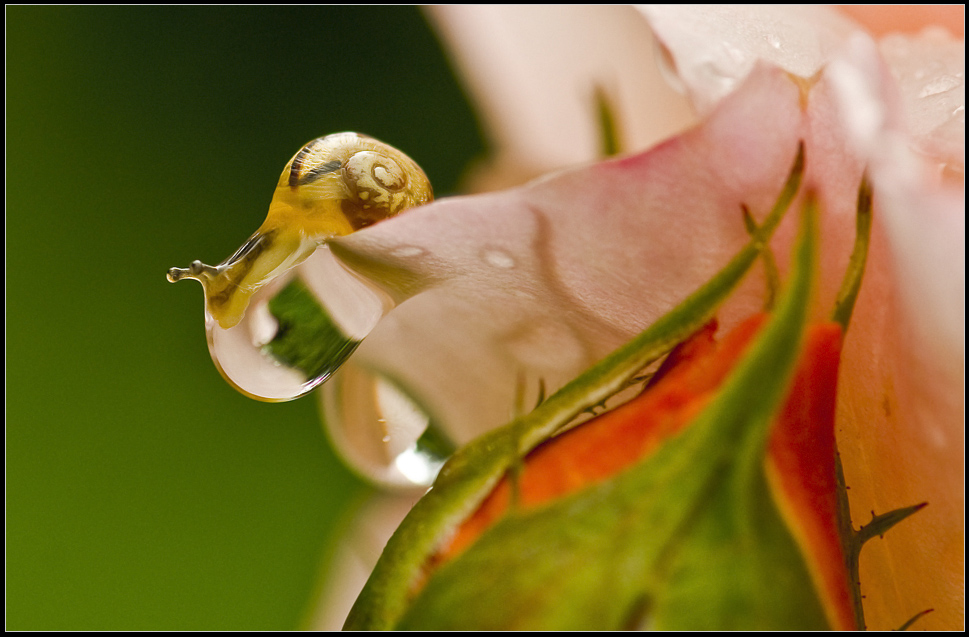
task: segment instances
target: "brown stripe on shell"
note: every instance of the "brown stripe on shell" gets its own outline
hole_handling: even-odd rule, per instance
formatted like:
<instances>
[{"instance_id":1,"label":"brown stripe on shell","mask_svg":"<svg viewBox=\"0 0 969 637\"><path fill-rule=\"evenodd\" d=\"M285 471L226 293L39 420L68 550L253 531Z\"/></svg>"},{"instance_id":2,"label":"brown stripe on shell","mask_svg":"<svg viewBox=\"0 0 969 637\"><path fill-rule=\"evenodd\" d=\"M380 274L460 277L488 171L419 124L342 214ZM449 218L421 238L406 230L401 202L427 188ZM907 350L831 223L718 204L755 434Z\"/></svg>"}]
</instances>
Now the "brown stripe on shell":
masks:
<instances>
[{"instance_id":1,"label":"brown stripe on shell","mask_svg":"<svg viewBox=\"0 0 969 637\"><path fill-rule=\"evenodd\" d=\"M335 172L341 169L342 165L341 160L331 160L320 165L306 172L303 176L298 179L297 185L301 186L312 182L324 175Z\"/></svg>"},{"instance_id":2,"label":"brown stripe on shell","mask_svg":"<svg viewBox=\"0 0 969 637\"><path fill-rule=\"evenodd\" d=\"M300 173L307 154L311 152L322 142L324 138L318 138L306 144L297 154L292 161L288 183L291 188L296 188L300 183Z\"/></svg>"}]
</instances>

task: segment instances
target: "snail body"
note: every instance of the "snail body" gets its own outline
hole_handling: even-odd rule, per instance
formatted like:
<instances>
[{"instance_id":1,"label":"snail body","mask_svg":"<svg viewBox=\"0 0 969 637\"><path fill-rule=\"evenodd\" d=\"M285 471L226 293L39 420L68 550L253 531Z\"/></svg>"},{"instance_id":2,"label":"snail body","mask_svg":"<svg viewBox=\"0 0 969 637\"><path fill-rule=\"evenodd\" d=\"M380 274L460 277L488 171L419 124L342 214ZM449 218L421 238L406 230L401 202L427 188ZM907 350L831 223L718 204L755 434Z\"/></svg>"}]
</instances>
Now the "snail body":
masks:
<instances>
[{"instance_id":1,"label":"snail body","mask_svg":"<svg viewBox=\"0 0 969 637\"><path fill-rule=\"evenodd\" d=\"M419 166L399 150L368 136L348 132L334 134L316 139L303 146L286 165L277 184L265 221L243 246L219 265L211 266L195 260L188 269L172 268L168 271L169 282L191 277L201 282L205 291L207 312L225 330L241 322L252 295L265 284L306 259L320 244L333 237L346 235L398 214L406 209L430 202L434 198L429 181Z\"/></svg>"}]
</instances>

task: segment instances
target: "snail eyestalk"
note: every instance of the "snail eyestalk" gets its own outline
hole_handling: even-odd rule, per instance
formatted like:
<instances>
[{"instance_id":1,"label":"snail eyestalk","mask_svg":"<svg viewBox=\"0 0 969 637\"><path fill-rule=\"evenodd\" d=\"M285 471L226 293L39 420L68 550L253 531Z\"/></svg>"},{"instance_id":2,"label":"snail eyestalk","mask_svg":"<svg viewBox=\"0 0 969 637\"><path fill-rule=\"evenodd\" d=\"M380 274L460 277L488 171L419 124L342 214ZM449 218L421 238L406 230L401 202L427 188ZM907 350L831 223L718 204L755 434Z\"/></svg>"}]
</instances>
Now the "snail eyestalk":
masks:
<instances>
[{"instance_id":1,"label":"snail eyestalk","mask_svg":"<svg viewBox=\"0 0 969 637\"><path fill-rule=\"evenodd\" d=\"M196 260L187 269L171 267L166 276L172 283L187 278L196 279L204 286L207 313L224 329L231 329L243 319L251 297L265 285L303 261L330 238L346 235L398 214L406 209L430 202L433 198L430 182L419 166L402 152L375 139L354 133L338 133L314 140L304 146L286 165L277 184L267 217L263 224L235 254L215 267Z\"/></svg>"}]
</instances>

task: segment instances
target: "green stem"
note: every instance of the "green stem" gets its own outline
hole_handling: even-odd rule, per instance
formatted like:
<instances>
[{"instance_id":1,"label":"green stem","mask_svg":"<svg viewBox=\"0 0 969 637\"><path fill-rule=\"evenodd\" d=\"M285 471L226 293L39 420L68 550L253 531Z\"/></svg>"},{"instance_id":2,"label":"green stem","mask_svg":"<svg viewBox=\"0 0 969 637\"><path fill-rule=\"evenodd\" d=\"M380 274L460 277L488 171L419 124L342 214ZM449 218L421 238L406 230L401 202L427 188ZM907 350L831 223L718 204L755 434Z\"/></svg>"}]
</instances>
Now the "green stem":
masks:
<instances>
[{"instance_id":1,"label":"green stem","mask_svg":"<svg viewBox=\"0 0 969 637\"><path fill-rule=\"evenodd\" d=\"M768 312L773 309L777 292L780 287L780 278L779 273L773 253L769 246L765 246L761 254L764 265L767 290L764 307L764 311ZM757 224L746 205L741 205L745 227L750 236L754 236L758 229Z\"/></svg>"},{"instance_id":2,"label":"green stem","mask_svg":"<svg viewBox=\"0 0 969 637\"><path fill-rule=\"evenodd\" d=\"M839 457L836 457L836 475L838 484L839 508L839 527L852 600L856 625L861 631L867 628L864 612L860 583L860 554L864 544L872 538L880 536L905 519L925 507L927 503L896 509L880 515L873 515L872 520L857 531L852 526L842 464ZM909 626L927 611L923 611L904 624L902 630Z\"/></svg>"},{"instance_id":3,"label":"green stem","mask_svg":"<svg viewBox=\"0 0 969 637\"><path fill-rule=\"evenodd\" d=\"M856 221L856 240L836 302L832 320L841 325L843 334L847 332L848 327L855 303L863 278L870 239L870 233L872 218L872 190L867 174L863 176L858 195Z\"/></svg>"},{"instance_id":4,"label":"green stem","mask_svg":"<svg viewBox=\"0 0 969 637\"><path fill-rule=\"evenodd\" d=\"M601 152L603 157L612 157L622 152L617 115L604 89L600 86L595 86L594 95L597 118L599 125Z\"/></svg>"},{"instance_id":5,"label":"green stem","mask_svg":"<svg viewBox=\"0 0 969 637\"><path fill-rule=\"evenodd\" d=\"M905 631L909 628L918 620L929 613L935 610L930 608L922 611L916 614L896 630L901 631Z\"/></svg>"}]
</instances>

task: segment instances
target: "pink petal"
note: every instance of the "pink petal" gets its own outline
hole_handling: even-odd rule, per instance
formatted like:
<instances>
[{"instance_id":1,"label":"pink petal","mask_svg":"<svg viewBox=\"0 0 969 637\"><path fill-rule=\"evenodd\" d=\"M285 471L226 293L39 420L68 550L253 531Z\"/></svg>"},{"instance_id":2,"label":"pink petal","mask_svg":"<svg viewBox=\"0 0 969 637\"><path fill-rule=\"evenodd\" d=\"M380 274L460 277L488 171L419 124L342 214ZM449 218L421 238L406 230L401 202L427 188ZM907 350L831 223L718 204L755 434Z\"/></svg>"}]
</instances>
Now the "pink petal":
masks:
<instances>
[{"instance_id":1,"label":"pink petal","mask_svg":"<svg viewBox=\"0 0 969 637\"><path fill-rule=\"evenodd\" d=\"M890 629L925 607L937 610L919 623L921 628L961 626L964 620L964 333L965 318L964 43L931 30L917 37L892 35L879 45L884 63L863 37L850 42L850 53L836 60L812 93L809 106L816 136L825 155L824 166L813 166L826 192L841 192L828 200L829 241L844 241L851 229L847 217L830 226L848 192L836 158L847 150L869 164L876 191L876 223L868 273L845 350L844 378L839 403L840 437L855 518L863 522L871 509L880 512L927 499L933 505L891 533L881 546L867 548L862 561L869 626ZM821 33L815 20L801 18L802 37L790 40L795 57L783 60L762 45L777 28L762 9L714 9L671 17L665 8L646 11L699 104L714 103L744 76L752 59L766 58L801 76L838 56L831 43L849 44L843 32ZM781 15L781 24L796 27Z\"/></svg>"},{"instance_id":2,"label":"pink petal","mask_svg":"<svg viewBox=\"0 0 969 637\"><path fill-rule=\"evenodd\" d=\"M706 113L724 97L739 85L758 61L768 62L800 77L809 78L819 71L841 46L849 33L858 28L835 10L822 6L760 5L756 6L714 5L699 7L692 5L645 5L640 8L671 58L671 62L695 105L701 113Z\"/></svg>"},{"instance_id":3,"label":"pink petal","mask_svg":"<svg viewBox=\"0 0 969 637\"><path fill-rule=\"evenodd\" d=\"M306 628L317 631L340 631L352 605L358 596L391 535L419 498L419 494L374 494L354 511L341 539L328 557L327 576L317 604Z\"/></svg>"},{"instance_id":4,"label":"pink petal","mask_svg":"<svg viewBox=\"0 0 969 637\"><path fill-rule=\"evenodd\" d=\"M353 261L388 263L432 284L392 312L362 344L352 361L398 380L461 442L508 420L514 410L516 383L523 378L529 391L526 404L534 404L540 378L552 392L683 299L722 266L747 239L741 216L741 203L762 214L772 205L789 170L804 126L797 87L783 73L764 68L701 127L641 155L556 175L515 190L481 196L443 200L335 242L334 251ZM760 306L763 286L753 279L724 316L735 319ZM861 168L856 167L853 187L857 186Z\"/></svg>"},{"instance_id":5,"label":"pink petal","mask_svg":"<svg viewBox=\"0 0 969 637\"><path fill-rule=\"evenodd\" d=\"M927 27L933 26L946 28L956 37L964 39L965 6L960 4L940 5L840 5L838 9L862 25L871 33L878 36L894 33L916 33Z\"/></svg>"},{"instance_id":6,"label":"pink petal","mask_svg":"<svg viewBox=\"0 0 969 637\"><path fill-rule=\"evenodd\" d=\"M872 510L881 512L926 500L930 506L862 552L862 574L869 626L883 629L898 626L899 613L911 615L930 607L936 611L919 622L919 628L953 628L964 623L964 442L965 200L960 178L964 161L964 116L946 119L953 109L948 98L964 103L964 86L959 97L931 92L919 98L926 86L940 86L938 78L964 77L964 54L950 55L953 44L928 33L924 38L882 44L914 51L941 48L918 73L912 70L912 57L898 56L890 74L869 40L854 40L848 54L829 68L835 97L849 122L856 120L849 137L868 161L875 188L876 212L881 223L871 258L871 270L859 299L854 328L846 344L839 405L840 443L855 519L863 523ZM957 131L958 139L940 135L939 131ZM864 123L863 113L881 113Z\"/></svg>"},{"instance_id":7,"label":"pink petal","mask_svg":"<svg viewBox=\"0 0 969 637\"><path fill-rule=\"evenodd\" d=\"M351 363L396 378L462 442L508 419L515 407L515 386L523 378L533 401L540 377L552 391L672 306L725 262L746 238L738 215L741 202L762 213L775 198L799 138L807 141L808 177L824 203L824 255L817 316L828 313L853 239L854 199L863 166L869 163L876 190L876 219L866 279L846 342L839 398L839 433L856 519L872 507L878 512L928 499L930 506L866 549L862 564L870 628L892 628L925 607L937 609L918 626L954 627L963 624L964 401L964 89L959 82L932 94L934 79L965 76L952 62L964 60L964 44L927 73L914 59L934 60L939 51L921 40L885 41L881 48L895 75L891 77L873 52L849 52L812 89L804 111L797 88L783 73L756 65L763 57L789 71L810 76L838 54L853 26L825 11L791 19L770 9L753 14L720 8L675 19L664 9L648 12L693 99L710 118L702 126L637 157L576 170L494 195L441 201L337 242L346 260L361 270L376 262L411 270L427 287L392 313L362 345ZM468 57L472 90L501 103L488 121L503 150L523 156L520 175L593 158L594 138L587 114L567 82L547 81L566 54L537 27L552 14L522 12L509 19L479 17L455 31L473 48L498 43L506 53ZM757 273L731 302L722 317L727 327L759 306L763 286ZM588 57L607 40L590 21L584 30L596 36L566 41ZM940 186L940 172L923 172L911 149L931 159L954 188ZM781 262L793 231L789 223L775 240ZM527 57L546 50L554 53L532 67ZM521 28L530 37L497 37ZM595 68L585 74L592 84L602 77Z\"/></svg>"}]
</instances>

